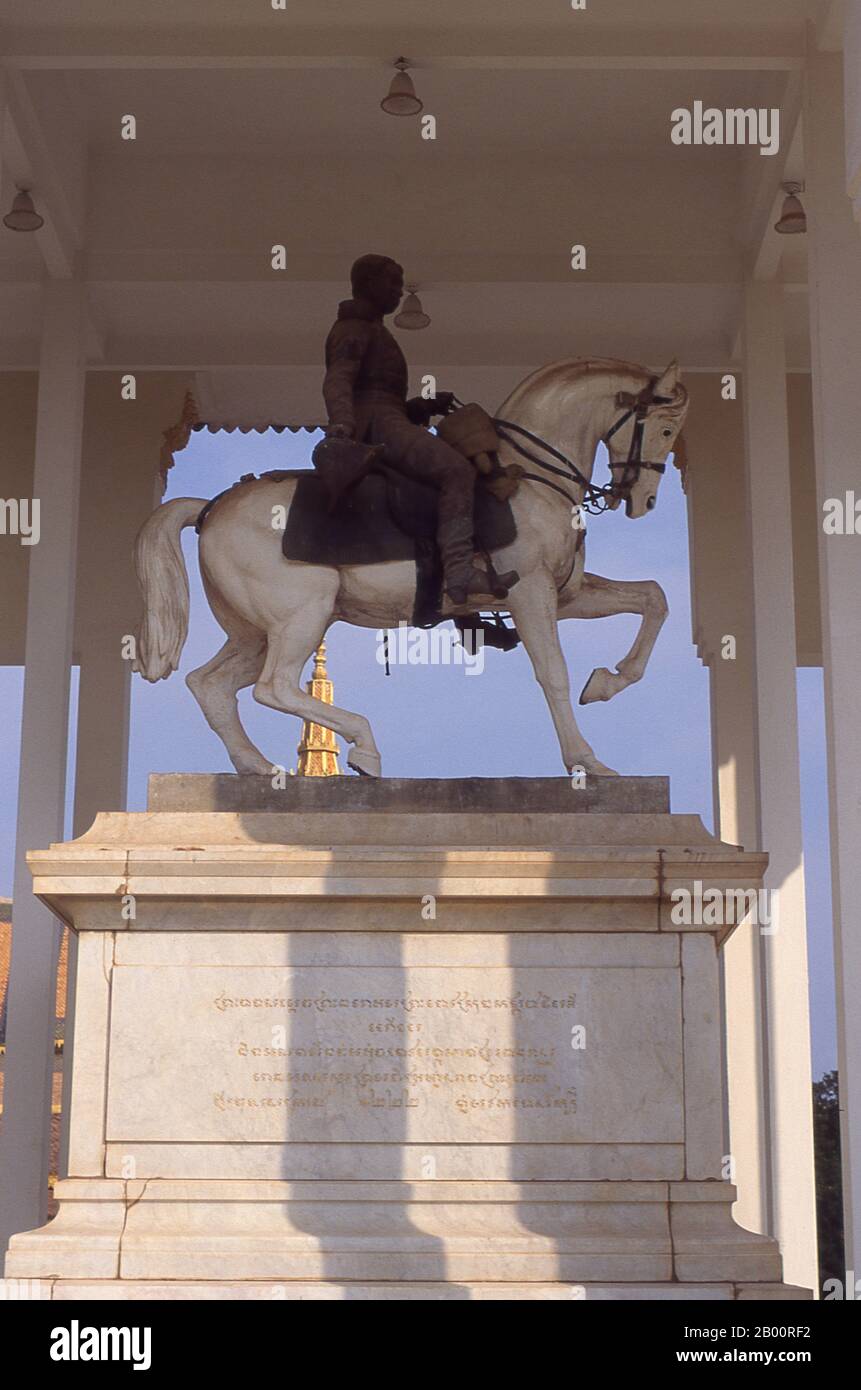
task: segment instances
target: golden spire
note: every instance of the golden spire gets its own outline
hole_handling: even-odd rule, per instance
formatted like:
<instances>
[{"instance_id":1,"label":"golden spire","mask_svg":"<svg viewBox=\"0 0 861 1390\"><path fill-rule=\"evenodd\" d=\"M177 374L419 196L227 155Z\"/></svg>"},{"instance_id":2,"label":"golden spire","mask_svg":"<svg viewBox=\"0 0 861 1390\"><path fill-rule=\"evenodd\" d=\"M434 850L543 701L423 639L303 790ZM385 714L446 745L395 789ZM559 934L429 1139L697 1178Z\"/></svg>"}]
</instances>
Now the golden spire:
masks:
<instances>
[{"instance_id":1,"label":"golden spire","mask_svg":"<svg viewBox=\"0 0 861 1390\"><path fill-rule=\"evenodd\" d=\"M297 750L299 757L297 772L300 776L314 777L340 775L338 760L339 752L335 734L332 730L311 721L304 721L300 743ZM325 664L326 652L324 640L315 652L313 674L306 687L309 694L328 705L333 705L333 685L328 676Z\"/></svg>"}]
</instances>

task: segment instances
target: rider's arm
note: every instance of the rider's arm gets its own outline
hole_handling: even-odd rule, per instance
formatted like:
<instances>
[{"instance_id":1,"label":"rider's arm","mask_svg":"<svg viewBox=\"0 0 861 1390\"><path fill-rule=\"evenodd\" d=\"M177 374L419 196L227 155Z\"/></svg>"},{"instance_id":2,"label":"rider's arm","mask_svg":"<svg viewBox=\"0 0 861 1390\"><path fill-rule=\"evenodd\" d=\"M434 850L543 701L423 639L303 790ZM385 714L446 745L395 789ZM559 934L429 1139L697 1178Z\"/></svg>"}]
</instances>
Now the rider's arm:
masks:
<instances>
[{"instance_id":1,"label":"rider's arm","mask_svg":"<svg viewBox=\"0 0 861 1390\"><path fill-rule=\"evenodd\" d=\"M360 321L347 321L337 324L330 337L327 354L328 364L323 386L323 392L330 427L337 426L352 435L355 427L354 401L353 397L354 387L368 343L367 327Z\"/></svg>"}]
</instances>

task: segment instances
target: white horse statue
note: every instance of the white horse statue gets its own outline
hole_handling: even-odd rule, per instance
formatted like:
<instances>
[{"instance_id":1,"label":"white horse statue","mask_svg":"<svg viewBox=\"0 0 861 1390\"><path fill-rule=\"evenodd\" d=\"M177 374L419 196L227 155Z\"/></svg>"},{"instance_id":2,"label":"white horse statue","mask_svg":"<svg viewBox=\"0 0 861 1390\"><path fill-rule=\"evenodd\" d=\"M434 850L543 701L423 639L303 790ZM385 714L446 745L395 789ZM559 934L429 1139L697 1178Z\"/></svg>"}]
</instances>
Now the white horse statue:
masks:
<instances>
[{"instance_id":1,"label":"white horse statue","mask_svg":"<svg viewBox=\"0 0 861 1390\"><path fill-rule=\"evenodd\" d=\"M529 462L512 504L517 538L494 558L500 570L515 569L521 577L506 599L481 607L510 611L551 711L566 769L611 775L581 734L571 705L568 674L556 624L566 618L592 619L623 613L639 614L642 620L634 644L615 670L593 670L579 702L606 701L642 676L667 612L665 595L656 581L618 582L586 572L582 506L596 502L613 508L625 500L627 517L638 518L654 507L661 473L684 422L689 400L675 361L657 378L640 366L610 359L561 361L533 372L506 400L497 415L503 434L500 463ZM296 481L261 478L238 483L211 509L200 532L200 567L207 598L228 639L211 660L187 676L187 683L239 773L272 775L273 765L250 741L239 719L236 692L250 685L259 703L330 728L352 744L347 761L356 772L381 776L381 758L367 717L320 702L301 688L302 669L335 621L380 630L411 620L417 569L410 560L340 567L285 560L273 509L290 507ZM180 498L159 506L140 529L134 556L145 605L133 667L152 683L176 670L188 628L189 586L180 541L182 529L195 525L206 499ZM604 490L590 486L596 450L602 440L608 447L613 484ZM463 613L444 598L444 616Z\"/></svg>"}]
</instances>

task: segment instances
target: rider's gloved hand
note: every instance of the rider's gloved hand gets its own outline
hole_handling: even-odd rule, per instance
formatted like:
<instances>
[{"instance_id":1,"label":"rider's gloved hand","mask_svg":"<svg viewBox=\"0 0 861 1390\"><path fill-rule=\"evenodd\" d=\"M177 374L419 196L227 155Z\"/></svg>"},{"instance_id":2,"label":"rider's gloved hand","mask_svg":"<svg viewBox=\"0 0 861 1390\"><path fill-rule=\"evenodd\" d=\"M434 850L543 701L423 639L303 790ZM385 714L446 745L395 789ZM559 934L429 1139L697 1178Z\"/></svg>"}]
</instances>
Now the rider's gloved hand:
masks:
<instances>
[{"instance_id":1,"label":"rider's gloved hand","mask_svg":"<svg viewBox=\"0 0 861 1390\"><path fill-rule=\"evenodd\" d=\"M441 392L432 397L414 397L407 401L406 406L408 417L412 423L420 425L427 425L433 417L446 415L453 408L454 392Z\"/></svg>"},{"instance_id":2,"label":"rider's gloved hand","mask_svg":"<svg viewBox=\"0 0 861 1390\"><path fill-rule=\"evenodd\" d=\"M435 412L434 405L434 399L419 396L408 399L406 403L406 410L407 416L411 423L422 427L427 426Z\"/></svg>"}]
</instances>

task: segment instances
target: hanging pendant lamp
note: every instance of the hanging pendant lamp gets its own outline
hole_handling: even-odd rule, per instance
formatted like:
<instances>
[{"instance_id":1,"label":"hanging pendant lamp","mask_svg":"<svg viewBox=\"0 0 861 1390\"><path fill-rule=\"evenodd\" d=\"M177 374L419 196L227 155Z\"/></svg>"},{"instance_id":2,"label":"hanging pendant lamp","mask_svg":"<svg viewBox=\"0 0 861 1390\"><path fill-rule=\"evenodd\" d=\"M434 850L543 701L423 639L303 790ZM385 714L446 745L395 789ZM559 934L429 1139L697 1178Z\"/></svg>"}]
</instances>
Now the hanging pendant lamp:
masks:
<instances>
[{"instance_id":1,"label":"hanging pendant lamp","mask_svg":"<svg viewBox=\"0 0 861 1390\"><path fill-rule=\"evenodd\" d=\"M400 116L417 115L423 108L423 104L416 94L413 82L408 72L409 62L401 56L394 65L397 71L391 82L388 93L381 103L382 110L391 115Z\"/></svg>"},{"instance_id":2,"label":"hanging pendant lamp","mask_svg":"<svg viewBox=\"0 0 861 1390\"><path fill-rule=\"evenodd\" d=\"M408 287L408 292L398 313L393 321L398 328L410 330L416 330L426 328L431 322L430 316L424 311L422 304L413 287Z\"/></svg>"},{"instance_id":3,"label":"hanging pendant lamp","mask_svg":"<svg viewBox=\"0 0 861 1390\"><path fill-rule=\"evenodd\" d=\"M44 224L44 219L36 210L28 188L19 187L14 198L11 209L3 218L3 224L9 229L15 231L30 232L39 230Z\"/></svg>"},{"instance_id":4,"label":"hanging pendant lamp","mask_svg":"<svg viewBox=\"0 0 861 1390\"><path fill-rule=\"evenodd\" d=\"M786 196L783 203L781 217L775 225L775 230L779 233L784 235L801 234L807 231L806 215L802 203L797 195L803 191L803 184L793 182L782 184Z\"/></svg>"}]
</instances>

